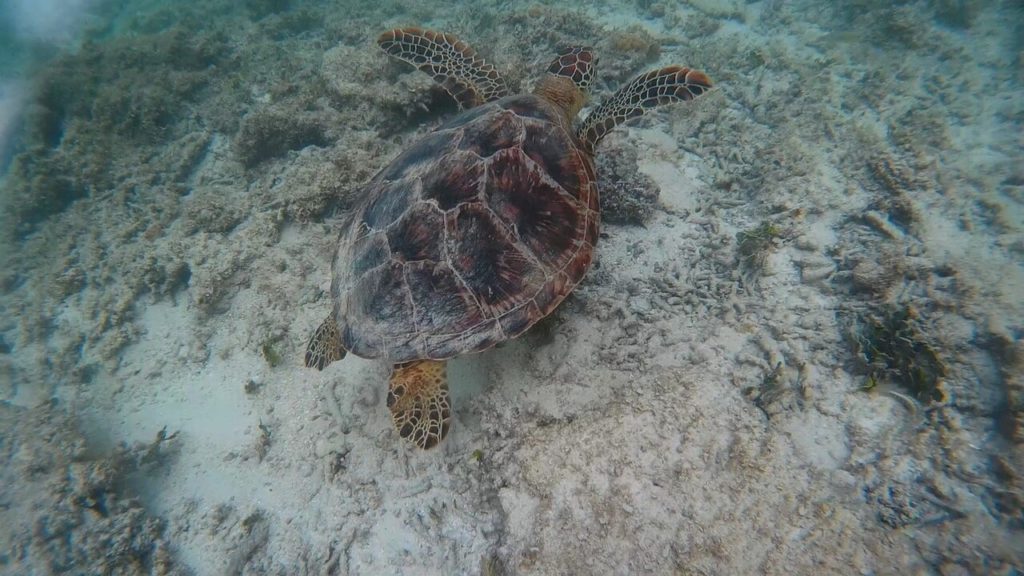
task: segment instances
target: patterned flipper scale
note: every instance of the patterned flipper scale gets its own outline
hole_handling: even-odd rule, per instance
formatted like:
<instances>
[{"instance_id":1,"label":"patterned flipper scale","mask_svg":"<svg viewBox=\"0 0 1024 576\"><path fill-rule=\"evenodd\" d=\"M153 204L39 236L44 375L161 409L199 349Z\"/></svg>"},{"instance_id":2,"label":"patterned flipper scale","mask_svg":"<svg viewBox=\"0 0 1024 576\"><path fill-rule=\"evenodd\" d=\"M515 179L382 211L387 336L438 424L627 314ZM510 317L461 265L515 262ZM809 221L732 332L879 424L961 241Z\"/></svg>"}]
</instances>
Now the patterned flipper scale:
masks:
<instances>
[{"instance_id":1,"label":"patterned flipper scale","mask_svg":"<svg viewBox=\"0 0 1024 576\"><path fill-rule=\"evenodd\" d=\"M638 117L657 106L694 99L711 90L712 84L709 78L702 72L681 66L673 65L640 75L589 114L578 131L578 135L584 148L591 154L602 138L615 127L629 119Z\"/></svg>"},{"instance_id":2,"label":"patterned flipper scale","mask_svg":"<svg viewBox=\"0 0 1024 576\"><path fill-rule=\"evenodd\" d=\"M378 44L387 54L413 65L430 76L457 100L461 108L466 109L507 96L509 91L505 81L493 66L482 59L470 46L453 35L410 27L387 31L378 38Z\"/></svg>"}]
</instances>

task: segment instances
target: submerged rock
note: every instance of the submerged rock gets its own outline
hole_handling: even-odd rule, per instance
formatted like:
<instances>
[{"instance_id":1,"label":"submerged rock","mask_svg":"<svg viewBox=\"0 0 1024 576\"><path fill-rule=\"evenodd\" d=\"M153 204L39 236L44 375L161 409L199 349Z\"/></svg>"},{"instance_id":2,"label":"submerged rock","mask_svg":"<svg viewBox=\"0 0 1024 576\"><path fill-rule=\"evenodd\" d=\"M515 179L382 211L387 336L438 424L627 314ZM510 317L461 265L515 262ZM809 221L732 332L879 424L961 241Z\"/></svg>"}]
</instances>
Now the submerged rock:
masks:
<instances>
[{"instance_id":1,"label":"submerged rock","mask_svg":"<svg viewBox=\"0 0 1024 576\"><path fill-rule=\"evenodd\" d=\"M109 453L98 454L89 448L75 420L54 402L30 409L0 403L0 428L5 431L0 444L0 500L5 519L0 525L0 570L16 573L69 573L125 575L174 575L183 573L175 566L165 534L166 521L150 514L127 488L126 478L131 472L159 463L163 456L160 446L168 437L162 434L151 446L132 449L122 446Z\"/></svg>"}]
</instances>

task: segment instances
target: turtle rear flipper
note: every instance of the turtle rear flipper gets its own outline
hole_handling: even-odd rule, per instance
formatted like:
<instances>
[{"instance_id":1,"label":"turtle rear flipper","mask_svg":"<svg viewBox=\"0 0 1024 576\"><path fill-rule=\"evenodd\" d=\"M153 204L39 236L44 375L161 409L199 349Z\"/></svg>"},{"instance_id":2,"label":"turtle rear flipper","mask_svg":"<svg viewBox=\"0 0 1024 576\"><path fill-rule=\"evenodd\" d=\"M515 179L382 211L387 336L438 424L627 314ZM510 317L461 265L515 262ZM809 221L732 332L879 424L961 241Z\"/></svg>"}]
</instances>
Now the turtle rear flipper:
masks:
<instances>
[{"instance_id":1,"label":"turtle rear flipper","mask_svg":"<svg viewBox=\"0 0 1024 576\"><path fill-rule=\"evenodd\" d=\"M461 108L470 108L508 95L508 86L493 65L486 62L467 44L453 35L409 27L394 29L383 33L378 39L378 45L391 56L413 65L430 76L457 100Z\"/></svg>"},{"instance_id":2,"label":"turtle rear flipper","mask_svg":"<svg viewBox=\"0 0 1024 576\"><path fill-rule=\"evenodd\" d=\"M387 405L391 412L395 426L401 437L412 442L422 449L429 449L439 444L446 436L450 428L451 411L445 361L421 360L395 365L390 378Z\"/></svg>"},{"instance_id":3,"label":"turtle rear flipper","mask_svg":"<svg viewBox=\"0 0 1024 576\"><path fill-rule=\"evenodd\" d=\"M314 367L321 371L332 362L343 359L347 353L342 344L338 330L336 318L333 313L321 323L311 336L307 344L304 361L306 367Z\"/></svg>"},{"instance_id":4,"label":"turtle rear flipper","mask_svg":"<svg viewBox=\"0 0 1024 576\"><path fill-rule=\"evenodd\" d=\"M640 75L591 112L581 126L577 134L586 151L592 153L602 138L616 126L631 118L639 117L654 107L675 102L691 100L709 91L712 87L711 81L703 72L680 66L669 66Z\"/></svg>"}]
</instances>

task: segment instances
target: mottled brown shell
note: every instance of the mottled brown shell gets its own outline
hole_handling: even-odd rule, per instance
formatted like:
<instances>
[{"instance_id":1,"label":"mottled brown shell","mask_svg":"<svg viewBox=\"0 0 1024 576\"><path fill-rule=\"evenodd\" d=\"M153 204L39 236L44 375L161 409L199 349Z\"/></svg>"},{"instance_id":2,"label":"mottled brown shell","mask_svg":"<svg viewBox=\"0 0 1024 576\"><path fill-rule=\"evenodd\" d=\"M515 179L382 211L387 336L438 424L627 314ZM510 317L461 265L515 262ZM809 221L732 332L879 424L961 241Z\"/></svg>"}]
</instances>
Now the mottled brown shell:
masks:
<instances>
[{"instance_id":1,"label":"mottled brown shell","mask_svg":"<svg viewBox=\"0 0 1024 576\"><path fill-rule=\"evenodd\" d=\"M509 97L468 110L408 148L366 185L364 201L340 239L333 265L332 293L341 341L347 350L363 357L383 357L395 363L419 359L442 359L485 349L520 334L549 313L570 293L588 269L598 234L599 208L592 158L583 152L562 111L534 94Z\"/></svg>"}]
</instances>

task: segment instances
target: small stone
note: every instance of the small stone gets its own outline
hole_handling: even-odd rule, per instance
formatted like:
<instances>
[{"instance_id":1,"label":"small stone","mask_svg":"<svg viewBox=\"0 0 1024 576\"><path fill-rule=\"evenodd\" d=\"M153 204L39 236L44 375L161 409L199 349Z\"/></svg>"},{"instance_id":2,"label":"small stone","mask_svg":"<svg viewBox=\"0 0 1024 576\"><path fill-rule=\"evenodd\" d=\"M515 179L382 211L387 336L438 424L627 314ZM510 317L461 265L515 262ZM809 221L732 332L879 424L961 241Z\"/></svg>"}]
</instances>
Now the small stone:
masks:
<instances>
[{"instance_id":1,"label":"small stone","mask_svg":"<svg viewBox=\"0 0 1024 576\"><path fill-rule=\"evenodd\" d=\"M651 311L652 307L650 300L645 297L639 296L635 296L629 299L630 310L637 314L644 314Z\"/></svg>"},{"instance_id":2,"label":"small stone","mask_svg":"<svg viewBox=\"0 0 1024 576\"><path fill-rule=\"evenodd\" d=\"M330 444L325 438L319 438L314 444L314 454L317 458L321 458L325 456L330 452L331 448Z\"/></svg>"},{"instance_id":3,"label":"small stone","mask_svg":"<svg viewBox=\"0 0 1024 576\"><path fill-rule=\"evenodd\" d=\"M819 244L813 239L805 235L803 235L794 240L793 244L798 250L809 252L818 252L820 248Z\"/></svg>"}]
</instances>

